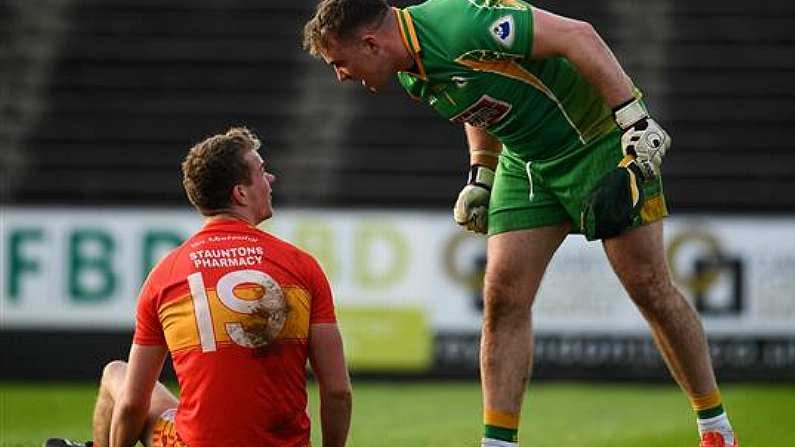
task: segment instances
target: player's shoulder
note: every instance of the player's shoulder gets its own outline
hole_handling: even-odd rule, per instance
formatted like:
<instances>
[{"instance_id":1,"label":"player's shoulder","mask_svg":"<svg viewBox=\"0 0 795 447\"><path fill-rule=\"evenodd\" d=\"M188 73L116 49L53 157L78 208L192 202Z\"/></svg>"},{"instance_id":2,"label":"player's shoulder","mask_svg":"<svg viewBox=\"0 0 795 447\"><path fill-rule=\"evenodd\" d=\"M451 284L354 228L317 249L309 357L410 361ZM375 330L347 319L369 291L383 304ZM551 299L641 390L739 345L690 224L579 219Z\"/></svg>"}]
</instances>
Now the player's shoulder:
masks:
<instances>
[{"instance_id":1,"label":"player's shoulder","mask_svg":"<svg viewBox=\"0 0 795 447\"><path fill-rule=\"evenodd\" d=\"M472 6L469 0L428 0L422 3L406 7L405 10L413 22L420 24L420 28L424 28L423 24L431 25L428 29L440 32L448 31L453 28L449 26L433 26L434 24L441 23L449 24L450 20L457 21L466 19L467 11ZM443 19L445 22L438 22Z\"/></svg>"},{"instance_id":2,"label":"player's shoulder","mask_svg":"<svg viewBox=\"0 0 795 447\"><path fill-rule=\"evenodd\" d=\"M462 22L477 20L479 13L492 13L497 14L514 11L529 11L531 7L530 3L520 0L427 0L427 1L416 5L408 6L406 9L413 18L425 19L426 18L431 19L436 18L445 19L444 23L449 25L441 28L444 29L449 29L450 20Z\"/></svg>"},{"instance_id":3,"label":"player's shoulder","mask_svg":"<svg viewBox=\"0 0 795 447\"><path fill-rule=\"evenodd\" d=\"M182 242L181 244L174 248L158 261L151 270L148 277L150 281L155 281L161 279L169 274L174 268L175 264L177 264L180 258L181 253L184 252L191 240L189 239Z\"/></svg>"},{"instance_id":4,"label":"player's shoulder","mask_svg":"<svg viewBox=\"0 0 795 447\"><path fill-rule=\"evenodd\" d=\"M273 256L277 256L283 259L289 259L294 261L303 263L310 262L315 262L315 258L308 252L292 243L264 230L258 228L254 230L262 239L262 243L267 253Z\"/></svg>"},{"instance_id":5,"label":"player's shoulder","mask_svg":"<svg viewBox=\"0 0 795 447\"><path fill-rule=\"evenodd\" d=\"M146 275L139 297L141 301L149 301L158 299L162 291L175 283L175 272L178 268L180 257L180 253L184 252L188 240L184 242L172 250L155 263Z\"/></svg>"},{"instance_id":6,"label":"player's shoulder","mask_svg":"<svg viewBox=\"0 0 795 447\"><path fill-rule=\"evenodd\" d=\"M420 46L426 51L423 56L430 65L437 56L443 59L455 58L473 51L486 50L524 54L530 41L529 30L531 23L531 5L521 0L430 0L419 5L411 6L406 9L416 30Z\"/></svg>"}]
</instances>

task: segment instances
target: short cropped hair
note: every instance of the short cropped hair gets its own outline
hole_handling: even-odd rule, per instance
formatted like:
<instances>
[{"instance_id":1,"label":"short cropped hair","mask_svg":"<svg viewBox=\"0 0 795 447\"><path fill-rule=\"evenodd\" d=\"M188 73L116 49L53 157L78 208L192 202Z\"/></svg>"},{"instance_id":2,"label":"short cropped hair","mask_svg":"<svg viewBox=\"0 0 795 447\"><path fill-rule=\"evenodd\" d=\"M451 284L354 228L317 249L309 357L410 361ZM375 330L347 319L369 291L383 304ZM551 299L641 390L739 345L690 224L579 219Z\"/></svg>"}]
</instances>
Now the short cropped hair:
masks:
<instances>
[{"instance_id":1,"label":"short cropped hair","mask_svg":"<svg viewBox=\"0 0 795 447\"><path fill-rule=\"evenodd\" d=\"M244 158L247 152L258 150L261 144L259 139L245 127L233 127L224 134L214 135L197 144L190 149L181 166L183 175L183 186L190 202L200 213L206 216L217 214L230 207L233 187L239 184L249 185L251 181L249 169Z\"/></svg>"},{"instance_id":2,"label":"short cropped hair","mask_svg":"<svg viewBox=\"0 0 795 447\"><path fill-rule=\"evenodd\" d=\"M342 42L348 41L365 25L380 23L389 11L389 6L385 0L322 0L317 6L314 17L305 24L303 38L303 48L316 57L320 57L322 52L328 46L330 36Z\"/></svg>"}]
</instances>

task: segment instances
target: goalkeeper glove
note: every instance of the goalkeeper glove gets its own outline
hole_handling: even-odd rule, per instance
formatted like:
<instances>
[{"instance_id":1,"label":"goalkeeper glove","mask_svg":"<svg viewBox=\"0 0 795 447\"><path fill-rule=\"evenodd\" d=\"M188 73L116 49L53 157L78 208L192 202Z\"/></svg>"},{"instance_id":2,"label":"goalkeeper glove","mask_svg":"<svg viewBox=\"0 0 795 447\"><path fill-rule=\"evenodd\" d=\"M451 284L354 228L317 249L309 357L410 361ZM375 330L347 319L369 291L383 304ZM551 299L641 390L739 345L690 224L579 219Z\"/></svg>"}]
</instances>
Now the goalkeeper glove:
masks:
<instances>
[{"instance_id":1,"label":"goalkeeper glove","mask_svg":"<svg viewBox=\"0 0 795 447\"><path fill-rule=\"evenodd\" d=\"M494 179L494 171L487 167L480 165L472 165L470 168L468 184L462 190L459 195L454 207L454 218L457 224L465 227L470 231L483 234L487 234L488 222L488 207L490 194Z\"/></svg>"},{"instance_id":2,"label":"goalkeeper glove","mask_svg":"<svg viewBox=\"0 0 795 447\"><path fill-rule=\"evenodd\" d=\"M633 156L625 156L617 168L606 173L597 183L584 201L580 219L581 230L588 240L613 238L639 222L640 214L645 198L642 182L643 175Z\"/></svg>"},{"instance_id":3,"label":"goalkeeper glove","mask_svg":"<svg viewBox=\"0 0 795 447\"><path fill-rule=\"evenodd\" d=\"M624 155L632 155L636 157L636 161L641 170L645 180L652 180L660 174L660 169L663 158L671 144L671 139L667 132L658 125L649 115L642 103L638 99L634 99L628 103L614 110L614 116L617 123L624 132L621 139L621 144Z\"/></svg>"}]
</instances>

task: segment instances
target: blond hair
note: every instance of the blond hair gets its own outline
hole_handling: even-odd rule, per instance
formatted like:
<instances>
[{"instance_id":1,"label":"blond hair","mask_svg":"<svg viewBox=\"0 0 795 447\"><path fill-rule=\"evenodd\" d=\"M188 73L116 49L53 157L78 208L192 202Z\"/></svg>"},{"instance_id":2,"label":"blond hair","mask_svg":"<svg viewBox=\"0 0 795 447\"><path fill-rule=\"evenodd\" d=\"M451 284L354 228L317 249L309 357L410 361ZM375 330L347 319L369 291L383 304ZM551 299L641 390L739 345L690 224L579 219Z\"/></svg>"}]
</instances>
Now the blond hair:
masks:
<instances>
[{"instance_id":1,"label":"blond hair","mask_svg":"<svg viewBox=\"0 0 795 447\"><path fill-rule=\"evenodd\" d=\"M380 23L389 11L389 6L385 0L322 0L317 6L314 16L305 25L303 35L303 48L316 57L320 57L322 51L328 47L329 38L333 38L343 42L349 41L363 26Z\"/></svg>"},{"instance_id":2,"label":"blond hair","mask_svg":"<svg viewBox=\"0 0 795 447\"><path fill-rule=\"evenodd\" d=\"M249 169L244 158L247 152L259 150L261 142L251 131L244 127L232 127L224 134L214 135L195 145L190 149L181 166L183 175L183 186L189 200L194 207L204 215L212 215L227 209L230 204L232 190L235 185L242 184L249 185L251 181Z\"/></svg>"}]
</instances>

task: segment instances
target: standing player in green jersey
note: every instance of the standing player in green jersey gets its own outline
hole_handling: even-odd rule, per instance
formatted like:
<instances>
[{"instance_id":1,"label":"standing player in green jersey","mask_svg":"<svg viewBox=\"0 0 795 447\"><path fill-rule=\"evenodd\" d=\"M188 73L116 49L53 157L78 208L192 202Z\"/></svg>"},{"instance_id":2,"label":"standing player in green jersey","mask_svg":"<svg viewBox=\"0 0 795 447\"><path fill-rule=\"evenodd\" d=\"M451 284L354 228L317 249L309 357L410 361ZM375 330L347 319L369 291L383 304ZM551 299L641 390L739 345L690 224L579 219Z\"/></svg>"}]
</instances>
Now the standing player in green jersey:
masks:
<instances>
[{"instance_id":1,"label":"standing player in green jersey","mask_svg":"<svg viewBox=\"0 0 795 447\"><path fill-rule=\"evenodd\" d=\"M690 400L696 412L702 447L736 447L738 443L723 408L709 356L706 339L696 313L672 284L665 260L661 220L667 213L660 175L661 160L671 142L666 132L649 116L640 94L604 42L589 24L552 14L519 0L433 0L403 9L391 8L384 0L322 0L304 30L304 47L333 67L339 80L359 81L372 92L386 85L394 74L411 96L433 107L442 116L464 126L469 146L471 166L469 181L460 194L454 208L455 221L473 231L488 234L488 260L484 291L485 307L481 345L481 372L484 404L484 446L516 446L521 405L531 369L532 353L531 310L544 270L568 233L584 233L588 239L601 239L611 265L630 296L649 323L656 342L672 374Z\"/></svg>"}]
</instances>

